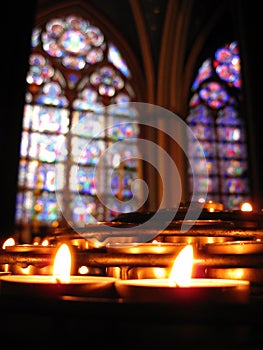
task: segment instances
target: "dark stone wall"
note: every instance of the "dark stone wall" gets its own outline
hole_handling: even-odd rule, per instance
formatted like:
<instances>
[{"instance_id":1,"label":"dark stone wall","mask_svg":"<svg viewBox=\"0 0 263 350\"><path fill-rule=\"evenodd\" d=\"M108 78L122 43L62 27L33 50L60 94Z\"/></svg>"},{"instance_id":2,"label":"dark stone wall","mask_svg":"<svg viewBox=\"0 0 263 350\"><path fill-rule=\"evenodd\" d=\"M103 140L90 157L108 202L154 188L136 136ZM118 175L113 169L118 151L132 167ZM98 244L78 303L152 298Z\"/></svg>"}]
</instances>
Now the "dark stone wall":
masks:
<instances>
[{"instance_id":1,"label":"dark stone wall","mask_svg":"<svg viewBox=\"0 0 263 350\"><path fill-rule=\"evenodd\" d=\"M1 166L0 175L1 184L0 205L0 235L7 235L14 229L14 219L15 201L17 186L17 174L21 132L24 101L25 89L25 82L28 65L28 60L30 49L30 45L31 33L35 16L36 1L32 0L28 0L23 2L7 2L1 5L1 11L2 21L0 21L1 41L1 83L0 106L0 162Z\"/></svg>"}]
</instances>

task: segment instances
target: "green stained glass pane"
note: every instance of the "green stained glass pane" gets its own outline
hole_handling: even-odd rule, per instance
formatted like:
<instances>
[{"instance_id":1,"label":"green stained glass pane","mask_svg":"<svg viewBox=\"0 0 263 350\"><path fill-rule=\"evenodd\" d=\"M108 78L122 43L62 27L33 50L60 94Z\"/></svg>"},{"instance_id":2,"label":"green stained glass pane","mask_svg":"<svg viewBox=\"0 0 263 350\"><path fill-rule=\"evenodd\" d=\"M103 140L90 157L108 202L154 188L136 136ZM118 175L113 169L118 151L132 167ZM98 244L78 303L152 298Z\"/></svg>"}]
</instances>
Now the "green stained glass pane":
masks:
<instances>
[{"instance_id":1,"label":"green stained glass pane","mask_svg":"<svg viewBox=\"0 0 263 350\"><path fill-rule=\"evenodd\" d=\"M240 206L242 202L249 201L250 201L250 197L248 195L244 194L245 195L239 194L231 194L229 195L223 195L222 197L222 201L225 208L230 208L233 210L240 210Z\"/></svg>"},{"instance_id":2,"label":"green stained glass pane","mask_svg":"<svg viewBox=\"0 0 263 350\"><path fill-rule=\"evenodd\" d=\"M238 177L246 175L246 174L248 170L248 165L246 161L239 160L233 159L235 160L230 160L220 161L220 174L223 176L231 176Z\"/></svg>"}]
</instances>

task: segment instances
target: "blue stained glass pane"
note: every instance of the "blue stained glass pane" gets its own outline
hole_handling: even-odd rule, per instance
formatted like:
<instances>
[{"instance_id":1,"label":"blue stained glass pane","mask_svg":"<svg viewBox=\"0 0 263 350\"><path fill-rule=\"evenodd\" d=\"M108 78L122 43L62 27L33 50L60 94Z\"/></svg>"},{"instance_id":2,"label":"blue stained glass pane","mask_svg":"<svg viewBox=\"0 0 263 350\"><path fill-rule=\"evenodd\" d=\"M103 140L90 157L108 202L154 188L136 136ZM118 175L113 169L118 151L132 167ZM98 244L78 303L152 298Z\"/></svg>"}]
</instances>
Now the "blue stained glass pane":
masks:
<instances>
[{"instance_id":1,"label":"blue stained glass pane","mask_svg":"<svg viewBox=\"0 0 263 350\"><path fill-rule=\"evenodd\" d=\"M126 77L130 77L131 75L129 70L120 53L117 49L113 44L109 44L108 55L108 60L113 63L115 67L119 69Z\"/></svg>"},{"instance_id":2,"label":"blue stained glass pane","mask_svg":"<svg viewBox=\"0 0 263 350\"><path fill-rule=\"evenodd\" d=\"M120 143L110 143L107 150L107 164L112 167L119 167L121 162L122 162L123 166L127 168L135 168L138 166L138 162L139 150L137 144L133 143L126 143L122 142Z\"/></svg>"},{"instance_id":3,"label":"blue stained glass pane","mask_svg":"<svg viewBox=\"0 0 263 350\"><path fill-rule=\"evenodd\" d=\"M109 209L107 215L107 220L111 220L118 215L123 213L127 213L135 211L137 208L134 203L126 203L124 199L124 201L115 201L109 198L110 199L106 199L106 204ZM130 243L128 242L132 243L133 241L133 237L125 237L125 242Z\"/></svg>"},{"instance_id":4,"label":"blue stained glass pane","mask_svg":"<svg viewBox=\"0 0 263 350\"><path fill-rule=\"evenodd\" d=\"M75 112L77 111L73 112L72 128L71 130L72 134L85 137L94 138L101 138L105 137L105 119L104 115L102 115L93 113Z\"/></svg>"},{"instance_id":5,"label":"blue stained glass pane","mask_svg":"<svg viewBox=\"0 0 263 350\"><path fill-rule=\"evenodd\" d=\"M105 149L105 141L100 140L98 141L89 140L77 137L73 137L72 140L72 153L71 151L72 160L77 163L83 165L91 165L96 166L98 163Z\"/></svg>"},{"instance_id":6,"label":"blue stained glass pane","mask_svg":"<svg viewBox=\"0 0 263 350\"><path fill-rule=\"evenodd\" d=\"M90 83L94 86L98 88L98 91L100 95L104 95L110 97L114 96L116 93L124 87L124 81L117 71L108 66L103 66L91 74L90 79Z\"/></svg>"},{"instance_id":7,"label":"blue stained glass pane","mask_svg":"<svg viewBox=\"0 0 263 350\"><path fill-rule=\"evenodd\" d=\"M93 197L86 196L72 195L71 205L72 209L72 218L76 224L85 224L98 221L102 221L103 216L100 210L100 206Z\"/></svg>"},{"instance_id":8,"label":"blue stained glass pane","mask_svg":"<svg viewBox=\"0 0 263 350\"><path fill-rule=\"evenodd\" d=\"M224 87L220 84L216 82L210 82L203 84L203 85L199 92L200 97L213 109L220 108L226 104L226 103L229 99L230 98L228 93Z\"/></svg>"},{"instance_id":9,"label":"blue stained glass pane","mask_svg":"<svg viewBox=\"0 0 263 350\"><path fill-rule=\"evenodd\" d=\"M241 117L240 119L238 113L235 107L231 106L227 106L219 111L218 112L218 116L216 120L217 125L242 126L243 124Z\"/></svg>"},{"instance_id":10,"label":"blue stained glass pane","mask_svg":"<svg viewBox=\"0 0 263 350\"><path fill-rule=\"evenodd\" d=\"M247 193L248 189L248 183L247 179L237 178L224 178L222 182L222 188L223 192L228 193Z\"/></svg>"},{"instance_id":11,"label":"blue stained glass pane","mask_svg":"<svg viewBox=\"0 0 263 350\"><path fill-rule=\"evenodd\" d=\"M121 98L125 95L121 95L120 98L116 97L116 105L114 104L108 107L107 109L109 114L116 116L128 117L131 118L135 119L138 115L138 111L137 113L136 109L132 108L127 104L125 103L129 101L125 101L127 100L123 98Z\"/></svg>"},{"instance_id":12,"label":"blue stained glass pane","mask_svg":"<svg viewBox=\"0 0 263 350\"><path fill-rule=\"evenodd\" d=\"M240 96L241 80L241 64L239 52L238 43L234 41L223 46L216 50L213 60L209 57L200 68L192 87L193 94L190 98L189 107L190 111L186 120L194 133L203 146L198 145L191 134L188 135L188 146L190 161L191 165L197 174L202 174L204 165L202 161L203 150L207 160L206 163L210 177L207 198L217 197L218 201L222 201L222 192L229 193L229 195L223 198L225 209L230 209L239 208L241 198L244 199L249 191L247 153L245 129L238 112L238 100ZM191 181L192 171L190 167L188 173ZM220 182L217 177L211 177L217 174L220 179ZM239 191L238 197L234 191ZM211 131L211 135L209 135L209 126ZM207 141L204 137L208 137Z\"/></svg>"},{"instance_id":13,"label":"blue stained glass pane","mask_svg":"<svg viewBox=\"0 0 263 350\"><path fill-rule=\"evenodd\" d=\"M28 153L31 158L35 158L41 161L45 162L49 162L62 161L66 159L67 154L61 151L61 145L63 145L65 141L65 135L50 135L35 133L30 134L30 144Z\"/></svg>"},{"instance_id":14,"label":"blue stained glass pane","mask_svg":"<svg viewBox=\"0 0 263 350\"><path fill-rule=\"evenodd\" d=\"M211 61L210 59L206 59L201 66L198 71L198 73L196 78L192 86L193 91L194 90L197 89L202 82L207 79L212 75L212 70Z\"/></svg>"},{"instance_id":15,"label":"blue stained glass pane","mask_svg":"<svg viewBox=\"0 0 263 350\"><path fill-rule=\"evenodd\" d=\"M112 175L109 179L110 183L109 185L114 195L121 198L125 197L126 198L131 198L133 194L132 195L131 186L132 182L137 178L137 174L134 173L134 172L114 170Z\"/></svg>"},{"instance_id":16,"label":"blue stained glass pane","mask_svg":"<svg viewBox=\"0 0 263 350\"><path fill-rule=\"evenodd\" d=\"M67 56L62 58L62 62L65 67L71 69L80 70L84 68L86 63L84 59L80 57L72 57Z\"/></svg>"},{"instance_id":17,"label":"blue stained glass pane","mask_svg":"<svg viewBox=\"0 0 263 350\"><path fill-rule=\"evenodd\" d=\"M240 89L241 85L241 68L239 50L237 42L233 42L220 48L216 51L215 56L214 64L216 72L222 80L226 81L230 86L234 86Z\"/></svg>"},{"instance_id":18,"label":"blue stained glass pane","mask_svg":"<svg viewBox=\"0 0 263 350\"><path fill-rule=\"evenodd\" d=\"M55 191L61 199L62 209L71 212L74 221L83 224L94 221L94 218L102 220L109 216L109 210L96 200L97 190L111 196L111 189L107 187L106 176L116 164L117 158L121 160L121 166L125 171L121 184L122 196L131 196L130 181L137 174L139 163L135 160L139 149L131 140L138 136L139 130L138 125L124 123L129 118L137 118L137 112L126 104L137 97L128 79L132 75L116 46L104 42L104 35L99 29L80 17L72 15L64 18L53 18L41 29L34 29L32 37L33 50L30 58L27 82L30 86L26 94L26 103L24 113L18 181L20 191L17 197L17 219L22 221L35 219L48 224L54 220L61 220L60 213L52 195ZM116 153L109 153L102 167L97 170L98 161L109 141L125 140L129 142ZM124 213L129 208L129 204L124 204L121 209ZM110 124L114 119L114 125L109 131L106 122ZM103 61L104 65L99 64L91 70L90 66ZM69 202L62 197L64 193L68 194ZM41 210L33 210L36 203ZM84 203L84 207L79 202L80 196ZM104 56L108 48L108 55Z\"/></svg>"},{"instance_id":19,"label":"blue stained glass pane","mask_svg":"<svg viewBox=\"0 0 263 350\"><path fill-rule=\"evenodd\" d=\"M18 222L23 221L21 222L29 223L32 217L33 213L33 209L34 201L33 192L29 191L25 191L27 192L19 192L16 199L17 210L16 211L16 220L18 220Z\"/></svg>"},{"instance_id":20,"label":"blue stained glass pane","mask_svg":"<svg viewBox=\"0 0 263 350\"><path fill-rule=\"evenodd\" d=\"M120 140L128 139L132 139L138 136L139 134L139 128L137 124L133 123L128 123L127 121L117 117L109 117L109 124L108 122L109 127L107 130L110 138L115 141Z\"/></svg>"},{"instance_id":21,"label":"blue stained glass pane","mask_svg":"<svg viewBox=\"0 0 263 350\"><path fill-rule=\"evenodd\" d=\"M58 215L59 211L58 210L58 206L56 198L56 194L44 192L40 196L36 201L36 205L42 209L35 214L35 218L39 220L39 221L48 222L56 221L57 220L61 218Z\"/></svg>"},{"instance_id":22,"label":"blue stained glass pane","mask_svg":"<svg viewBox=\"0 0 263 350\"><path fill-rule=\"evenodd\" d=\"M77 83L79 79L77 75L70 73L72 74L68 74L67 78L68 84L70 89L72 89L76 86L76 82Z\"/></svg>"},{"instance_id":23,"label":"blue stained glass pane","mask_svg":"<svg viewBox=\"0 0 263 350\"><path fill-rule=\"evenodd\" d=\"M93 168L88 168L80 166L73 166L71 167L70 176L70 190L74 192L79 192L83 194L96 195L98 190L98 186L104 187L103 186L104 182L103 181L100 177L104 175L102 174L96 173L96 179L95 176L95 172Z\"/></svg>"},{"instance_id":24,"label":"blue stained glass pane","mask_svg":"<svg viewBox=\"0 0 263 350\"><path fill-rule=\"evenodd\" d=\"M215 157L216 155L216 146L214 142L209 142L203 141L199 142L195 141L189 143L188 151L191 158L195 157L197 158L205 156L206 157Z\"/></svg>"},{"instance_id":25,"label":"blue stained glass pane","mask_svg":"<svg viewBox=\"0 0 263 350\"><path fill-rule=\"evenodd\" d=\"M190 113L187 118L187 123L188 121L189 125L195 125L198 123L210 125L212 126L214 123L213 116L212 118L211 113L206 106L202 105L200 105L196 107L191 109Z\"/></svg>"},{"instance_id":26,"label":"blue stained glass pane","mask_svg":"<svg viewBox=\"0 0 263 350\"><path fill-rule=\"evenodd\" d=\"M98 95L98 94L95 90L88 88L83 90L81 90L83 91L79 94L77 99L73 101L73 108L77 110L81 110L86 111L84 110L89 110L93 111L97 113L103 113L104 109L105 108L103 104L99 102Z\"/></svg>"},{"instance_id":27,"label":"blue stained glass pane","mask_svg":"<svg viewBox=\"0 0 263 350\"><path fill-rule=\"evenodd\" d=\"M62 133L64 134L68 132L69 122L69 111L65 109L59 109L50 107L38 106L34 106L32 110L32 130L42 132Z\"/></svg>"},{"instance_id":28,"label":"blue stained glass pane","mask_svg":"<svg viewBox=\"0 0 263 350\"><path fill-rule=\"evenodd\" d=\"M34 28L32 32L31 43L32 47L34 48L38 46L40 41L40 36L41 30L38 28Z\"/></svg>"},{"instance_id":29,"label":"blue stained glass pane","mask_svg":"<svg viewBox=\"0 0 263 350\"><path fill-rule=\"evenodd\" d=\"M33 84L40 85L44 83L49 81L54 75L55 71L53 67L52 67L47 59L43 56L39 54L32 54L29 59L30 63L29 69L26 80L27 80L28 84Z\"/></svg>"},{"instance_id":30,"label":"blue stained glass pane","mask_svg":"<svg viewBox=\"0 0 263 350\"><path fill-rule=\"evenodd\" d=\"M200 124L195 124L197 125L190 125L192 131L195 136L199 141L206 140L210 141L215 140L215 134L214 129L213 127Z\"/></svg>"},{"instance_id":31,"label":"blue stained glass pane","mask_svg":"<svg viewBox=\"0 0 263 350\"><path fill-rule=\"evenodd\" d=\"M51 105L59 107L67 107L68 105L68 101L66 97L62 95L61 94L62 91L60 85L56 83L52 82L53 83L48 83L43 86L43 94L41 94L37 97L37 101L40 105L41 104Z\"/></svg>"}]
</instances>

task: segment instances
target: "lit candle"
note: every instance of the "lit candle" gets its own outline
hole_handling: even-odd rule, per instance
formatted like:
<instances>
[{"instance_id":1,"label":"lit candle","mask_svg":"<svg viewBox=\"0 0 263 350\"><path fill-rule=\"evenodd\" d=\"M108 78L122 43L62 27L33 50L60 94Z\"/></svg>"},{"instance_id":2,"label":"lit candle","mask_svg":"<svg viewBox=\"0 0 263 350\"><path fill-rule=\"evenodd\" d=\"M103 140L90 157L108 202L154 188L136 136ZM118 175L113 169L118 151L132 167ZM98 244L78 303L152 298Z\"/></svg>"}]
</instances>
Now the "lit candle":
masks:
<instances>
[{"instance_id":1,"label":"lit candle","mask_svg":"<svg viewBox=\"0 0 263 350\"><path fill-rule=\"evenodd\" d=\"M204 247L204 251L210 254L262 254L263 252L263 241L258 240L250 241L245 241L240 240L240 241L225 242L219 243L220 242L207 245Z\"/></svg>"},{"instance_id":2,"label":"lit candle","mask_svg":"<svg viewBox=\"0 0 263 350\"><path fill-rule=\"evenodd\" d=\"M250 293L250 282L246 280L216 279L202 278L192 278L193 254L193 247L189 245L180 251L173 264L169 278L163 279L142 279L120 280L116 281L115 285L117 292L122 299L131 301L152 302L196 303L201 302L207 303L208 302L248 302Z\"/></svg>"},{"instance_id":3,"label":"lit candle","mask_svg":"<svg viewBox=\"0 0 263 350\"><path fill-rule=\"evenodd\" d=\"M65 296L110 297L115 296L115 291L114 286L115 278L96 276L75 276L70 274L72 263L72 254L70 249L67 244L63 243L58 248L55 255L53 270L53 275L16 275L4 276L0 278L1 292L2 295L8 295L30 297L43 297L47 298Z\"/></svg>"},{"instance_id":4,"label":"lit candle","mask_svg":"<svg viewBox=\"0 0 263 350\"><path fill-rule=\"evenodd\" d=\"M7 247L15 245L15 241L14 238L10 237L11 238L6 239L3 244L2 247L2 248L4 251ZM0 274L2 275L6 274L10 274L11 273L9 269L9 264L4 264L1 266L1 270Z\"/></svg>"},{"instance_id":5,"label":"lit candle","mask_svg":"<svg viewBox=\"0 0 263 350\"><path fill-rule=\"evenodd\" d=\"M218 202L214 202L210 200L204 203L204 208L208 210L209 212L222 211L223 211L223 204Z\"/></svg>"},{"instance_id":6,"label":"lit candle","mask_svg":"<svg viewBox=\"0 0 263 350\"><path fill-rule=\"evenodd\" d=\"M246 202L242 203L240 207L241 211L253 211L253 207L252 206L249 202Z\"/></svg>"},{"instance_id":7,"label":"lit candle","mask_svg":"<svg viewBox=\"0 0 263 350\"><path fill-rule=\"evenodd\" d=\"M206 272L206 277L213 278L221 278L243 280L249 280L251 285L251 289L256 291L258 287L262 287L263 279L263 270L261 264L256 264L253 266L248 267L245 261L242 265L242 257L249 257L250 261L253 256L258 257L262 256L263 250L263 241L259 240L249 241L244 241L240 240L242 241L226 242L221 244L217 243L206 246L204 250L209 254L219 255L227 257L230 256L234 256L238 259L241 256L238 266L232 266L230 261L228 266L220 267L207 267Z\"/></svg>"}]
</instances>

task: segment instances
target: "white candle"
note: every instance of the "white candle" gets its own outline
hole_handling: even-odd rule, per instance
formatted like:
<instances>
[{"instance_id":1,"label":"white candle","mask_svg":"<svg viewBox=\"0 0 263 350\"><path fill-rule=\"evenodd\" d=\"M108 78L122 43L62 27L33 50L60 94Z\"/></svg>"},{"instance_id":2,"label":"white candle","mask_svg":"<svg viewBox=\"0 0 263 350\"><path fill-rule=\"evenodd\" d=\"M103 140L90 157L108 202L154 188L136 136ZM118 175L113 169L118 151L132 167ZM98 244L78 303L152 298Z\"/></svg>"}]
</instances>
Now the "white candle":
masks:
<instances>
[{"instance_id":1,"label":"white candle","mask_svg":"<svg viewBox=\"0 0 263 350\"><path fill-rule=\"evenodd\" d=\"M54 276L36 275L6 275L1 277L0 276L1 295L10 296L30 297L35 298L51 298L65 296L99 297L111 297L115 296L114 283L116 278L96 276L70 276L67 282L62 282L58 279L54 279Z\"/></svg>"},{"instance_id":2,"label":"white candle","mask_svg":"<svg viewBox=\"0 0 263 350\"><path fill-rule=\"evenodd\" d=\"M246 302L249 300L250 290L250 281L222 279L196 278L192 278L189 285L181 287L175 284L172 284L170 279L152 279L120 280L115 282L115 287L119 297L129 301L150 302L171 302L180 304L183 303L204 303L233 302L231 303Z\"/></svg>"},{"instance_id":3,"label":"white candle","mask_svg":"<svg viewBox=\"0 0 263 350\"><path fill-rule=\"evenodd\" d=\"M114 286L115 278L96 276L70 276L71 264L71 253L70 249L66 244L62 244L58 249L55 257L54 264L53 275L16 275L4 276L0 278L1 292L2 295L8 295L30 297L43 297L47 298L65 296L75 296L110 297L115 296L115 291Z\"/></svg>"},{"instance_id":4,"label":"white candle","mask_svg":"<svg viewBox=\"0 0 263 350\"><path fill-rule=\"evenodd\" d=\"M115 286L116 290L120 297L130 301L157 302L193 303L208 302L241 302L248 301L250 293L250 282L243 280L212 279L204 278L191 278L192 271L193 251L193 247L190 244L180 251L175 260L171 270L169 278L163 279L147 279L125 280L116 281Z\"/></svg>"}]
</instances>

